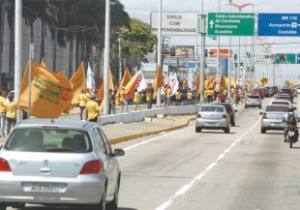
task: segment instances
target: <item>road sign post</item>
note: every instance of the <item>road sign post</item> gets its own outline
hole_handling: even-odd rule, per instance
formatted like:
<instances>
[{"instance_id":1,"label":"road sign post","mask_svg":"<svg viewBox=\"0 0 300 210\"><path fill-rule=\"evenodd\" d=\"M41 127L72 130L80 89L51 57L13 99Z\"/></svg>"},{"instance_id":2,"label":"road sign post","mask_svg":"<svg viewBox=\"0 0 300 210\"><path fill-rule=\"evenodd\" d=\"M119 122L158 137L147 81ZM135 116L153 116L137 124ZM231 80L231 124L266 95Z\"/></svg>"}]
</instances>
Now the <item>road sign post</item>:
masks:
<instances>
[{"instance_id":1,"label":"road sign post","mask_svg":"<svg viewBox=\"0 0 300 210\"><path fill-rule=\"evenodd\" d=\"M208 35L213 36L253 36L254 34L255 17L254 13L209 13L208 16Z\"/></svg>"}]
</instances>

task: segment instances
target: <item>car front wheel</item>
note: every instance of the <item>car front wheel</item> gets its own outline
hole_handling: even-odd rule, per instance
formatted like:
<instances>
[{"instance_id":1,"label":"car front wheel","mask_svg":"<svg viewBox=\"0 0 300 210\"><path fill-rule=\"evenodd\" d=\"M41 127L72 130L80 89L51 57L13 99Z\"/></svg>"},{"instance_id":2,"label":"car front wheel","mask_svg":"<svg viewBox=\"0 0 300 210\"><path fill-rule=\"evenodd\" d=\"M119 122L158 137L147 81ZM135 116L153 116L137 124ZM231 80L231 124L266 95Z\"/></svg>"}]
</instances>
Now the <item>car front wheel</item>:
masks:
<instances>
[{"instance_id":1,"label":"car front wheel","mask_svg":"<svg viewBox=\"0 0 300 210\"><path fill-rule=\"evenodd\" d=\"M195 129L196 133L197 133L201 132L201 128L200 127L196 127Z\"/></svg>"},{"instance_id":2,"label":"car front wheel","mask_svg":"<svg viewBox=\"0 0 300 210\"><path fill-rule=\"evenodd\" d=\"M226 133L230 133L230 128L228 127L229 128L225 128L224 131Z\"/></svg>"}]
</instances>

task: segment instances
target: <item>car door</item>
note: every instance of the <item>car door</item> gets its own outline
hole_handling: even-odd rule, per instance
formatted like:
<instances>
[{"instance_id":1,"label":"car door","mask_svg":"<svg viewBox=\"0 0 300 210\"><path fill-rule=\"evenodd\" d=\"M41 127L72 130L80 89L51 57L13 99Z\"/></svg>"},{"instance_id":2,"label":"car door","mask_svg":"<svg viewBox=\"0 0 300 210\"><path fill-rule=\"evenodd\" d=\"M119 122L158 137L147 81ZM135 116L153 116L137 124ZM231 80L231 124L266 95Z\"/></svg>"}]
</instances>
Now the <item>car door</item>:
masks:
<instances>
[{"instance_id":1,"label":"car door","mask_svg":"<svg viewBox=\"0 0 300 210\"><path fill-rule=\"evenodd\" d=\"M113 152L105 134L104 133L99 127L95 127L93 131L97 137L98 143L99 146L101 151L103 152L105 157L106 170L107 180L108 178L107 194L109 197L114 195L115 190L118 177L117 177L119 173L119 169L117 161L114 157L113 154Z\"/></svg>"}]
</instances>

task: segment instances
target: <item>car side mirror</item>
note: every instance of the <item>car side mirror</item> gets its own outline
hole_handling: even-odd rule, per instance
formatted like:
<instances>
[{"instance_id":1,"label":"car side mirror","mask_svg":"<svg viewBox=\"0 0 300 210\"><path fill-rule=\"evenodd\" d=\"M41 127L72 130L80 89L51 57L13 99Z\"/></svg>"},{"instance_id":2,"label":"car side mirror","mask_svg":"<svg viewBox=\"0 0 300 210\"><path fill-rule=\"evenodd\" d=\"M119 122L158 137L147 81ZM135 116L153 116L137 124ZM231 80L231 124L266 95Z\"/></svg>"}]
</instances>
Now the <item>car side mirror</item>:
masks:
<instances>
[{"instance_id":1,"label":"car side mirror","mask_svg":"<svg viewBox=\"0 0 300 210\"><path fill-rule=\"evenodd\" d=\"M115 149L114 152L114 156L117 157L124 156L125 155L125 151L122 149Z\"/></svg>"},{"instance_id":2,"label":"car side mirror","mask_svg":"<svg viewBox=\"0 0 300 210\"><path fill-rule=\"evenodd\" d=\"M263 115L263 112L258 113L261 115Z\"/></svg>"}]
</instances>

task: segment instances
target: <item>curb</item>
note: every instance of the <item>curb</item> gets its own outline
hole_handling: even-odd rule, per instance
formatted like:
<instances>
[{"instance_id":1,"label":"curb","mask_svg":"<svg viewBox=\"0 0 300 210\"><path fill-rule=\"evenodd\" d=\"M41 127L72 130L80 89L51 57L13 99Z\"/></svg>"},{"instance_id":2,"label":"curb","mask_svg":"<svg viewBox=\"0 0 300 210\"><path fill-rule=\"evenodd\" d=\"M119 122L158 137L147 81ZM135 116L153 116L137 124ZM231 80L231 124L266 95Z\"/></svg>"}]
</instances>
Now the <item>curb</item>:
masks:
<instances>
[{"instance_id":1,"label":"curb","mask_svg":"<svg viewBox=\"0 0 300 210\"><path fill-rule=\"evenodd\" d=\"M143 137L158 134L164 132L172 131L175 130L186 127L190 124L190 122L196 119L196 117L191 117L193 118L188 119L186 123L172 127L158 130L154 131L147 132L143 133L129 135L112 138L108 141L112 144L115 144L128 141L131 140Z\"/></svg>"}]
</instances>

